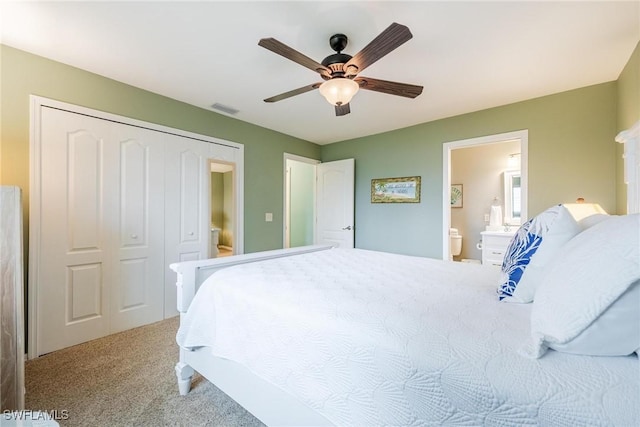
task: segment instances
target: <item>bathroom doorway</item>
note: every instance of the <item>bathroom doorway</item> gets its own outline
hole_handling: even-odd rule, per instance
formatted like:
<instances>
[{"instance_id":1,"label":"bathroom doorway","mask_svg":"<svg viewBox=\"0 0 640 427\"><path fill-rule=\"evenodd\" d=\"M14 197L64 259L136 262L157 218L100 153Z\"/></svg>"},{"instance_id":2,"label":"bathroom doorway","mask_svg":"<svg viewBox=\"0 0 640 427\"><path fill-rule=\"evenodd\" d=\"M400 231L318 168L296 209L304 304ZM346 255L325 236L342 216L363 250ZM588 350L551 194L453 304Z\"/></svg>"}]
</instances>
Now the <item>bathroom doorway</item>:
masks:
<instances>
[{"instance_id":1,"label":"bathroom doorway","mask_svg":"<svg viewBox=\"0 0 640 427\"><path fill-rule=\"evenodd\" d=\"M456 259L481 259L481 252L477 245L481 237L480 233L489 224L492 205L499 204L505 217L500 223L508 223L514 227L527 220L527 182L528 130L518 131L450 142L443 144L443 259L450 259L450 228L457 228L462 237L462 251ZM452 205L452 185L461 190L461 199Z\"/></svg>"},{"instance_id":2,"label":"bathroom doorway","mask_svg":"<svg viewBox=\"0 0 640 427\"><path fill-rule=\"evenodd\" d=\"M235 165L231 163L214 160L210 161L211 181L210 187L211 191L210 216L211 220L209 254L210 258L229 256L234 254L234 246L235 214L234 210L235 202L234 198L235 174Z\"/></svg>"}]
</instances>

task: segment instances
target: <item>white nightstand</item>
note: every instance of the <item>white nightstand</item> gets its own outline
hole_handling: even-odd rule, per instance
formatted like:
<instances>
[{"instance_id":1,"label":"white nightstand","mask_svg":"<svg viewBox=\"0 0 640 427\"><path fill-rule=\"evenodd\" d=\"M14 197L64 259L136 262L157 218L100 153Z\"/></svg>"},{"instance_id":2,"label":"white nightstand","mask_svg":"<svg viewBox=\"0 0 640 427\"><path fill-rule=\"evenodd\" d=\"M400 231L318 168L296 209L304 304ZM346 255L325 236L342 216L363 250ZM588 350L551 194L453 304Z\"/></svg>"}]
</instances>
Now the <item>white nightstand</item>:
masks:
<instances>
[{"instance_id":1,"label":"white nightstand","mask_svg":"<svg viewBox=\"0 0 640 427\"><path fill-rule=\"evenodd\" d=\"M501 267L507 248L516 230L508 232L496 231L487 231L481 232L482 240L482 264L492 265Z\"/></svg>"}]
</instances>

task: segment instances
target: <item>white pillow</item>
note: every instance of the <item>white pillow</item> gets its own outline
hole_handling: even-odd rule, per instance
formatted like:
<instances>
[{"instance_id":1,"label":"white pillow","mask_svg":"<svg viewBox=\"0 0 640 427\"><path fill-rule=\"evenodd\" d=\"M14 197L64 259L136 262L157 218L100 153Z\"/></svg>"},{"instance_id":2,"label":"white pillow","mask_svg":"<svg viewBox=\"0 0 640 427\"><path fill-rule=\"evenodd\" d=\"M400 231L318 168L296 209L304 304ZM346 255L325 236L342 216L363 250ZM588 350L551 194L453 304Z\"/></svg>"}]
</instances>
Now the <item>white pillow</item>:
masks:
<instances>
[{"instance_id":1,"label":"white pillow","mask_svg":"<svg viewBox=\"0 0 640 427\"><path fill-rule=\"evenodd\" d=\"M591 324L573 339L563 344L557 343L549 343L549 347L560 352L596 356L609 356L628 355L640 350L640 281L636 281Z\"/></svg>"},{"instance_id":2,"label":"white pillow","mask_svg":"<svg viewBox=\"0 0 640 427\"><path fill-rule=\"evenodd\" d=\"M584 230L593 226L594 225L599 223L611 217L607 214L595 214L586 217L578 221L578 223L581 229Z\"/></svg>"},{"instance_id":3,"label":"white pillow","mask_svg":"<svg viewBox=\"0 0 640 427\"><path fill-rule=\"evenodd\" d=\"M549 266L548 272L536 293L536 298L533 304L531 319L532 343L524 352L535 359L543 355L549 347L554 347L561 351L567 349L582 354L627 355L638 349L638 323L627 325L634 320L632 315L622 315L630 305L632 310L638 311L637 298L638 292L635 288L626 293L632 284L640 280L640 214L613 217L594 225L578 235L563 247L556 258ZM611 340L605 336L609 333L613 336L624 330L624 335ZM606 344L606 349L597 352L592 349ZM613 312L605 314L610 307ZM589 332L584 331L593 326Z\"/></svg>"},{"instance_id":4,"label":"white pillow","mask_svg":"<svg viewBox=\"0 0 640 427\"><path fill-rule=\"evenodd\" d=\"M567 209L561 204L550 208L523 224L514 236L506 252L502 267L501 284L498 289L498 293L500 300L507 302L528 303L533 301L534 295L544 273L546 265L555 257L563 245L580 232L581 228Z\"/></svg>"}]
</instances>

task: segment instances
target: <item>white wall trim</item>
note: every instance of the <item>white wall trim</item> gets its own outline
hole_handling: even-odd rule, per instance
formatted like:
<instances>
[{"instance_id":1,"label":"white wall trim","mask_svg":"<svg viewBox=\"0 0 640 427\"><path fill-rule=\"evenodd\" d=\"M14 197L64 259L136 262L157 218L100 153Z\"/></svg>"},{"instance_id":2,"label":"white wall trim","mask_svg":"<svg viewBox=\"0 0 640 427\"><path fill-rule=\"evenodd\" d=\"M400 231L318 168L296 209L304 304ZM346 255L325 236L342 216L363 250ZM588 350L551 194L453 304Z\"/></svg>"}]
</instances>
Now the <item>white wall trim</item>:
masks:
<instances>
[{"instance_id":1,"label":"white wall trim","mask_svg":"<svg viewBox=\"0 0 640 427\"><path fill-rule=\"evenodd\" d=\"M522 194L521 218L523 223L527 220L528 194L528 129L516 131L448 142L443 143L443 177L442 200L443 214L442 237L442 259L446 260L449 259L449 248L450 244L449 235L451 208L450 204L451 168L451 150L454 149L489 144L501 143L511 141L519 141L521 146L521 168Z\"/></svg>"},{"instance_id":2,"label":"white wall trim","mask_svg":"<svg viewBox=\"0 0 640 427\"><path fill-rule=\"evenodd\" d=\"M39 198L41 193L41 138L40 134L41 108L47 107L89 116L95 118L138 127L233 148L238 150L237 155L238 161L235 165L237 182L236 193L236 234L234 238L234 249L236 254L244 254L244 145L235 142L143 121L97 110L34 95L30 95L30 151L29 176L30 180L29 209L29 259L28 274L30 279L28 285L28 354L29 358L37 357L37 285L40 281L38 275L39 256L41 247L40 236L41 202Z\"/></svg>"},{"instance_id":3,"label":"white wall trim","mask_svg":"<svg viewBox=\"0 0 640 427\"><path fill-rule=\"evenodd\" d=\"M286 153L283 153L284 160L292 160L300 162L307 163L315 165L321 163L321 161L316 159L309 158L285 152Z\"/></svg>"},{"instance_id":4,"label":"white wall trim","mask_svg":"<svg viewBox=\"0 0 640 427\"><path fill-rule=\"evenodd\" d=\"M615 140L624 145L624 152L623 156L624 162L624 182L627 186L627 214L637 213L640 212L640 121L636 121L629 129L622 131L616 136Z\"/></svg>"}]
</instances>

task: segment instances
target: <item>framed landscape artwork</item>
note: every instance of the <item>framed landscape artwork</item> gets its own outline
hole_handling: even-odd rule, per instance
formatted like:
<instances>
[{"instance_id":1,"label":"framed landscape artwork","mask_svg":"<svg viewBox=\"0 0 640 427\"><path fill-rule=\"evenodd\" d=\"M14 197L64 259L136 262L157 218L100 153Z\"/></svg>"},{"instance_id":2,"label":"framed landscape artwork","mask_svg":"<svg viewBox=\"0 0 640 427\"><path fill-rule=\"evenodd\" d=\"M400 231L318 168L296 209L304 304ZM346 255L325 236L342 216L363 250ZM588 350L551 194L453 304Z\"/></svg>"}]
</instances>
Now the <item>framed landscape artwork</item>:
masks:
<instances>
[{"instance_id":1,"label":"framed landscape artwork","mask_svg":"<svg viewBox=\"0 0 640 427\"><path fill-rule=\"evenodd\" d=\"M421 176L415 176L413 177L371 179L371 203L420 203L421 183Z\"/></svg>"}]
</instances>

